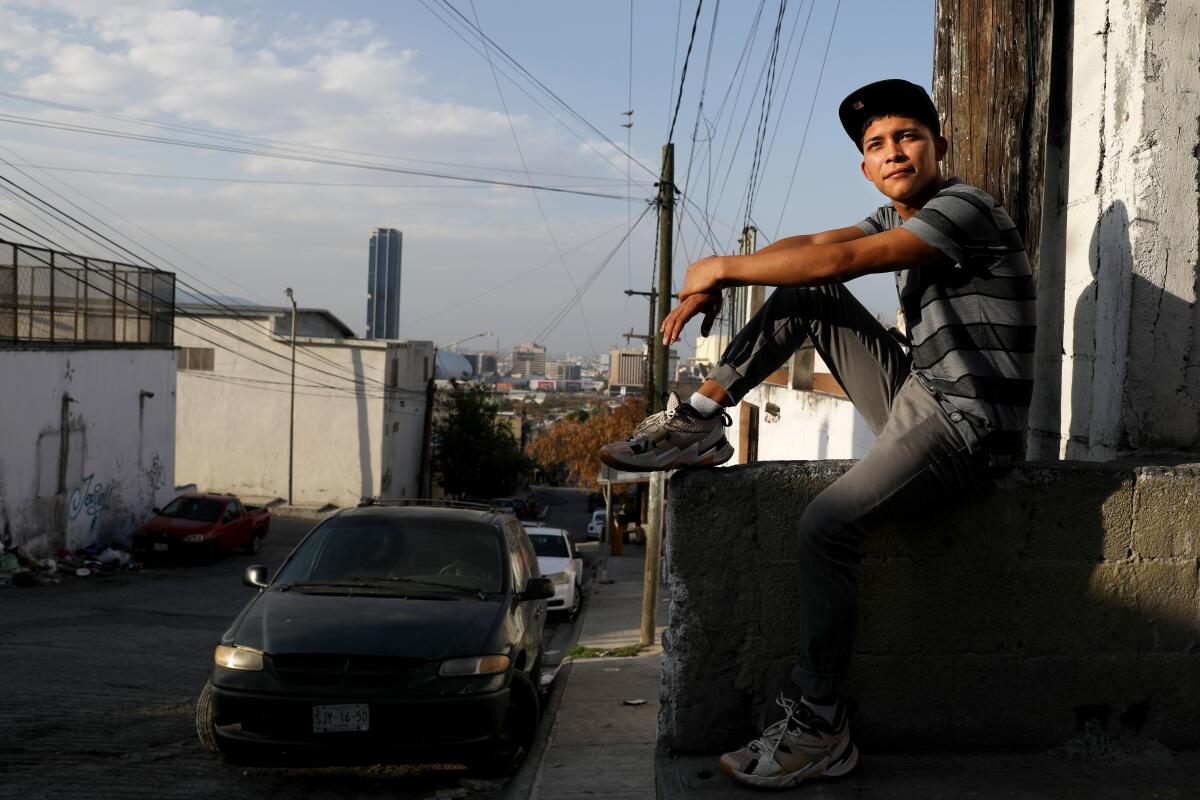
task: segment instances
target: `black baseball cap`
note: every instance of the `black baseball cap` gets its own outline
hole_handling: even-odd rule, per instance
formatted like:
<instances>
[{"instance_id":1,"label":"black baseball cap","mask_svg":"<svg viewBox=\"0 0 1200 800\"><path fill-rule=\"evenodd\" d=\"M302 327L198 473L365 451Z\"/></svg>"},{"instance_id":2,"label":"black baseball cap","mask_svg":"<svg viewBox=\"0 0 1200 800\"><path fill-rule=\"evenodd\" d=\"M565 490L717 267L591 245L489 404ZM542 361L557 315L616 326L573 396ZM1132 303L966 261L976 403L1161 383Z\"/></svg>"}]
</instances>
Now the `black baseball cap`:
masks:
<instances>
[{"instance_id":1,"label":"black baseball cap","mask_svg":"<svg viewBox=\"0 0 1200 800\"><path fill-rule=\"evenodd\" d=\"M843 127L861 152L863 148L862 138L864 125L869 118L884 115L892 115L912 117L926 125L936 137L941 132L940 119L937 110L925 89L919 85L900 79L887 79L866 85L849 94L839 106L838 113Z\"/></svg>"}]
</instances>

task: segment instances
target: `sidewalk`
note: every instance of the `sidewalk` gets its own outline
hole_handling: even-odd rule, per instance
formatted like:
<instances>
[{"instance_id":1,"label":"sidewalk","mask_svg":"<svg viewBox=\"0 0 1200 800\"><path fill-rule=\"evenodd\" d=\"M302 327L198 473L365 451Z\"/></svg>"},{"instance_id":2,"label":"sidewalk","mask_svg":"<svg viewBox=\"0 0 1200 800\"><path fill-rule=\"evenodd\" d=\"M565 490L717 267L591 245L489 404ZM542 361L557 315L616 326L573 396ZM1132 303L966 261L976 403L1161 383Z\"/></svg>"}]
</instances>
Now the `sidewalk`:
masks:
<instances>
[{"instance_id":1,"label":"sidewalk","mask_svg":"<svg viewBox=\"0 0 1200 800\"><path fill-rule=\"evenodd\" d=\"M549 737L528 794L529 800L655 800L654 756L659 698L661 648L657 643L639 656L575 659L559 678L565 680ZM643 586L644 546L625 544L625 555L608 560L609 584L593 583L578 645L603 649L632 645L639 643ZM658 634L665 627L667 603L664 595L658 607ZM636 705L626 705L629 700L645 701Z\"/></svg>"}]
</instances>

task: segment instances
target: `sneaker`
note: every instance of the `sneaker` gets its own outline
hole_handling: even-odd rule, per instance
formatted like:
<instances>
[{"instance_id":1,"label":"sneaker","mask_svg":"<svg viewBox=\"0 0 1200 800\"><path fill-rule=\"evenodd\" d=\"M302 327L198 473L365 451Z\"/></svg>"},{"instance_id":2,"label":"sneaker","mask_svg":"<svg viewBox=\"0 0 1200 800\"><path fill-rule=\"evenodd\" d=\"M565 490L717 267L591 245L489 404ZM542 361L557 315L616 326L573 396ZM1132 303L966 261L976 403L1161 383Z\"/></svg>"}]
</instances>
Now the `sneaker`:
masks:
<instances>
[{"instance_id":1,"label":"sneaker","mask_svg":"<svg viewBox=\"0 0 1200 800\"><path fill-rule=\"evenodd\" d=\"M824 777L840 777L850 772L858 764L858 750L850 735L845 703L840 703L834 722L830 724L804 704L781 696L776 702L785 710L786 717L766 728L761 736L739 750L724 754L720 760L721 769L734 780L757 788L780 789L795 786L805 780Z\"/></svg>"},{"instance_id":2,"label":"sneaker","mask_svg":"<svg viewBox=\"0 0 1200 800\"><path fill-rule=\"evenodd\" d=\"M630 471L645 471L666 470L694 466L713 466L726 462L733 454L733 449L724 436L724 428L732 423L727 413L723 412L707 419L672 392L668 397L665 410L651 415L641 422L627 441L607 444L600 449L599 456L602 461L613 468Z\"/></svg>"}]
</instances>

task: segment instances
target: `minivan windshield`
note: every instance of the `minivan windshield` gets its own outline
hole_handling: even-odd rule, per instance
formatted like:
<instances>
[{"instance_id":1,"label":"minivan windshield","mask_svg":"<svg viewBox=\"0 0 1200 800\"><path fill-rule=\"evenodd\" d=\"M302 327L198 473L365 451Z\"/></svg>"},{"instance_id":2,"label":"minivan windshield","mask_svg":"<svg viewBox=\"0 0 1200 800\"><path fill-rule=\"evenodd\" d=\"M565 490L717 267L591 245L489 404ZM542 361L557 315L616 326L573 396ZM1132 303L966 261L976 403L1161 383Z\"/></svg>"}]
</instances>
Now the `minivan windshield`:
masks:
<instances>
[{"instance_id":1,"label":"minivan windshield","mask_svg":"<svg viewBox=\"0 0 1200 800\"><path fill-rule=\"evenodd\" d=\"M376 583L393 583L399 588L416 591L436 591L436 586L494 593L504 590L500 532L486 524L391 518L381 515L338 517L326 521L304 541L278 575L276 584L307 583L339 584Z\"/></svg>"},{"instance_id":2,"label":"minivan windshield","mask_svg":"<svg viewBox=\"0 0 1200 800\"><path fill-rule=\"evenodd\" d=\"M527 531L528 536L534 547L537 557L560 557L565 558L570 556L566 542L560 534L540 534Z\"/></svg>"},{"instance_id":3,"label":"minivan windshield","mask_svg":"<svg viewBox=\"0 0 1200 800\"><path fill-rule=\"evenodd\" d=\"M160 512L160 516L194 521L211 522L217 520L224 506L222 501L204 498L184 497L178 497L173 500Z\"/></svg>"}]
</instances>

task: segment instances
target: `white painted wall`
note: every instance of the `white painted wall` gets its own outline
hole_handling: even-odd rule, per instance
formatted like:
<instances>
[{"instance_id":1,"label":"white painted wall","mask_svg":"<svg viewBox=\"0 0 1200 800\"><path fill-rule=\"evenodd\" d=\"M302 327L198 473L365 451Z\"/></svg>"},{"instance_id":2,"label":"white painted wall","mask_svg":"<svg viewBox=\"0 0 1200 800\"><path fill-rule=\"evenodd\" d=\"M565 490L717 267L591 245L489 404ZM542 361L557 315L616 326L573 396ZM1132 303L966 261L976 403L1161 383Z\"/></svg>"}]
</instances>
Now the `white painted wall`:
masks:
<instances>
[{"instance_id":1,"label":"white painted wall","mask_svg":"<svg viewBox=\"0 0 1200 800\"><path fill-rule=\"evenodd\" d=\"M416 496L425 404L425 375L432 362L432 343L297 337L293 503L351 505L366 497L411 497ZM203 490L230 492L253 498L287 498L290 400L290 337L273 335L274 331L291 330L268 313L253 321L209 314L201 320L177 318L176 344L183 347L216 347L213 372L179 371L177 470L180 480L197 484ZM388 386L395 358L396 387Z\"/></svg>"},{"instance_id":2,"label":"white painted wall","mask_svg":"<svg viewBox=\"0 0 1200 800\"><path fill-rule=\"evenodd\" d=\"M175 353L174 349L0 349L0 513L0 539L40 557L63 547L72 549L98 542L128 546L132 532L150 516L152 508L172 497L175 483ZM67 446L63 462L64 396L71 398L66 405Z\"/></svg>"},{"instance_id":3,"label":"white painted wall","mask_svg":"<svg viewBox=\"0 0 1200 800\"><path fill-rule=\"evenodd\" d=\"M1110 0L1104 3L1075 3L1070 53L1055 53L1056 69L1065 70L1064 92L1051 100L1039 291L1039 329L1034 399L1030 416L1029 457L1104 460L1140 452L1195 452L1200 447L1200 327L1196 323L1197 262L1200 257L1200 18L1194 3L1151 0Z\"/></svg>"},{"instance_id":4,"label":"white painted wall","mask_svg":"<svg viewBox=\"0 0 1200 800\"><path fill-rule=\"evenodd\" d=\"M876 439L849 399L819 392L798 391L764 383L748 393L742 400L759 406L759 431L758 460L809 460L862 458ZM735 449L735 456L729 463L740 463L740 405L729 410L733 423L727 431L727 437ZM780 412L777 420L771 421L766 412L768 402L778 406Z\"/></svg>"}]
</instances>

